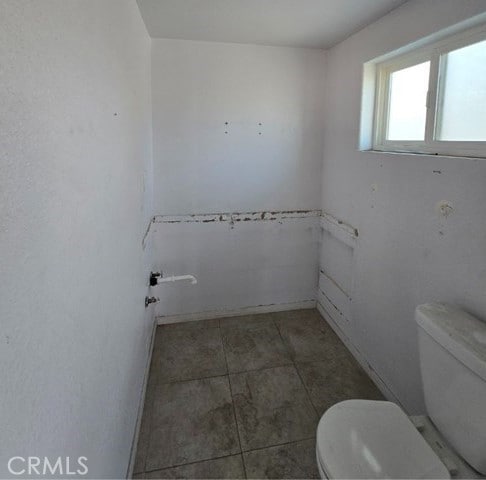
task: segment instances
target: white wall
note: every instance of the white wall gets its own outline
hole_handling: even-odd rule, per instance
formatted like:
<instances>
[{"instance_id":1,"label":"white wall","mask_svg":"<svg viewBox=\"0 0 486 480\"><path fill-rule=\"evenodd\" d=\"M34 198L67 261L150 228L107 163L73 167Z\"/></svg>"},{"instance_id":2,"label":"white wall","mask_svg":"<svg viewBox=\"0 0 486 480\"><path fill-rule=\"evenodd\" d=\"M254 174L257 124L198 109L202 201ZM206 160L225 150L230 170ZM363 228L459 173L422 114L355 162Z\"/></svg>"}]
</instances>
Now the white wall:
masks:
<instances>
[{"instance_id":1,"label":"white wall","mask_svg":"<svg viewBox=\"0 0 486 480\"><path fill-rule=\"evenodd\" d=\"M410 413L424 410L419 367L414 309L417 304L435 300L455 303L486 320L486 269L484 260L486 253L486 224L483 219L486 202L486 161L475 159L358 152L358 143L363 63L485 11L486 3L481 0L417 0L409 2L328 51L326 123L322 188L322 209L357 228L359 235L352 248L324 243L321 268L336 269L327 259L335 254L344 257L341 275L349 287L352 300L348 319L334 313L334 318L351 342ZM454 212L446 218L438 213L436 206L442 199L451 202ZM326 279L321 275L320 290L326 290Z\"/></svg>"},{"instance_id":2,"label":"white wall","mask_svg":"<svg viewBox=\"0 0 486 480\"><path fill-rule=\"evenodd\" d=\"M193 218L184 216L176 223L167 223L175 220L158 217L154 226L153 236L155 264L164 270L165 275L193 273L198 279L197 285L191 285L189 281L155 287L154 293L162 299L156 310L159 315L172 316L192 314L204 314L210 318L222 312L236 313L250 307L257 307L257 311L263 311L315 307L316 293L319 232L317 211L287 219L285 214L270 216L276 220L261 220L261 215L236 215L233 220L213 220L211 215L198 216L199 220L194 223ZM176 322L178 317L166 320Z\"/></svg>"},{"instance_id":3,"label":"white wall","mask_svg":"<svg viewBox=\"0 0 486 480\"><path fill-rule=\"evenodd\" d=\"M3 278L0 293L1 342L0 355L0 477L8 477L7 461L10 456L87 457L90 478L126 476L153 319L143 305L150 262L149 247L142 249L142 238L150 216L151 132L150 77L150 43L134 0L1 0L0 5L0 186L0 270Z\"/></svg>"},{"instance_id":4,"label":"white wall","mask_svg":"<svg viewBox=\"0 0 486 480\"><path fill-rule=\"evenodd\" d=\"M324 52L318 50L156 39L152 49L152 71L154 135L154 212L160 216L181 215L184 223L168 223L162 218L153 235L156 264L168 273L197 273L200 281L197 286L176 285L158 288L163 301L156 308L160 316L252 306L288 303L315 298L314 286L317 276L317 239L309 218L271 220L271 216L250 226L225 222L184 222L193 214L245 212L256 213L319 209L322 148L322 93L324 86ZM263 261L256 261L270 244L274 254Z\"/></svg>"}]
</instances>

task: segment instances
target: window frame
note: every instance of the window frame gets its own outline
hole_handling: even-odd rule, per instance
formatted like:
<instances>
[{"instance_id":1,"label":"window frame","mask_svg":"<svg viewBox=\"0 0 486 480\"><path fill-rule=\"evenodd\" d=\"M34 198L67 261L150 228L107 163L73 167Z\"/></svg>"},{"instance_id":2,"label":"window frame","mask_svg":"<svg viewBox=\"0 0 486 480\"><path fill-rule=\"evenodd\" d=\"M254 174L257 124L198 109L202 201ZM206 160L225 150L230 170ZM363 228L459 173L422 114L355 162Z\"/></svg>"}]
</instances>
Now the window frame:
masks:
<instances>
[{"instance_id":1,"label":"window frame","mask_svg":"<svg viewBox=\"0 0 486 480\"><path fill-rule=\"evenodd\" d=\"M429 154L449 156L486 157L486 141L451 141L435 139L440 125L439 105L443 98L443 83L439 80L444 74L447 57L440 57L452 51L486 40L486 24L448 37L442 40L376 64L376 80L375 101L373 121L373 150L388 152ZM424 140L407 141L386 139L389 113L390 88L390 78L392 73L430 60L429 82L426 105L426 116Z\"/></svg>"}]
</instances>

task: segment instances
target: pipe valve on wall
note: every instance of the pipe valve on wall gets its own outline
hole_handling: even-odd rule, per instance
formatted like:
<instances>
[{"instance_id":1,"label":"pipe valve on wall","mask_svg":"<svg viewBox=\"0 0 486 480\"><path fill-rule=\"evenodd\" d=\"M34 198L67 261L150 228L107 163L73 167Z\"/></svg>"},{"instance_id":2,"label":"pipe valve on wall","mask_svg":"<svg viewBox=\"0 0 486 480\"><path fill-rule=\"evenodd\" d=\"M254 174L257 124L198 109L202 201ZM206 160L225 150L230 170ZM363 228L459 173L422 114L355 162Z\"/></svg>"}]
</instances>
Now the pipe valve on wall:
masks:
<instances>
[{"instance_id":1,"label":"pipe valve on wall","mask_svg":"<svg viewBox=\"0 0 486 480\"><path fill-rule=\"evenodd\" d=\"M146 308L151 304L156 303L160 301L160 299L155 297L150 297L146 296L145 299L145 308Z\"/></svg>"},{"instance_id":2,"label":"pipe valve on wall","mask_svg":"<svg viewBox=\"0 0 486 480\"><path fill-rule=\"evenodd\" d=\"M150 286L154 286L158 284L158 279L162 277L162 272L151 272L150 276L149 281Z\"/></svg>"},{"instance_id":3,"label":"pipe valve on wall","mask_svg":"<svg viewBox=\"0 0 486 480\"><path fill-rule=\"evenodd\" d=\"M196 284L197 280L195 276L191 275L185 275L173 276L163 277L163 274L160 272L151 272L150 279L150 286L154 286L159 285L165 283L169 283L187 280L191 280L191 284Z\"/></svg>"}]
</instances>

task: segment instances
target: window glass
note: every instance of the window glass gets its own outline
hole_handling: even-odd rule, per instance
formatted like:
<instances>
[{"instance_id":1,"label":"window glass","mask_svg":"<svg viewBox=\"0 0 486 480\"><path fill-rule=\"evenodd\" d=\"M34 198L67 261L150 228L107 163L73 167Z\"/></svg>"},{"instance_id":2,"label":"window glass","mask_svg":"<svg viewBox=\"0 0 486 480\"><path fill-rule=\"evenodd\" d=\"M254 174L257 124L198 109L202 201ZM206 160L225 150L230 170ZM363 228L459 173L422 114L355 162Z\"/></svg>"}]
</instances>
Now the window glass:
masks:
<instances>
[{"instance_id":1,"label":"window glass","mask_svg":"<svg viewBox=\"0 0 486 480\"><path fill-rule=\"evenodd\" d=\"M430 66L430 61L422 63L391 73L389 81L389 110L386 140L402 140L407 141L424 140L426 119L426 104L429 80Z\"/></svg>"},{"instance_id":2,"label":"window glass","mask_svg":"<svg viewBox=\"0 0 486 480\"><path fill-rule=\"evenodd\" d=\"M439 104L437 132L437 139L447 141L486 141L486 40L454 51L441 56L442 72L441 81L442 100Z\"/></svg>"}]
</instances>

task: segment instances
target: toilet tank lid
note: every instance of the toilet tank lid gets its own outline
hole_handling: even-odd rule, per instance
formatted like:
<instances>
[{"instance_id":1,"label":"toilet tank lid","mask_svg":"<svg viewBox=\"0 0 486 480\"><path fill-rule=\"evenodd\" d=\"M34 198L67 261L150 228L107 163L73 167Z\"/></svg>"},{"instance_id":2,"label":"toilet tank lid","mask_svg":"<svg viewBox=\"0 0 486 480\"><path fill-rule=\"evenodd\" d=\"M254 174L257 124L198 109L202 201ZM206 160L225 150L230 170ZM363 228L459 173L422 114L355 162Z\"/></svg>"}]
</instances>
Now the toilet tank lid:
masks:
<instances>
[{"instance_id":1,"label":"toilet tank lid","mask_svg":"<svg viewBox=\"0 0 486 480\"><path fill-rule=\"evenodd\" d=\"M444 303L429 303L416 307L416 320L419 326L452 355L486 381L486 323L478 319L458 308Z\"/></svg>"}]
</instances>

